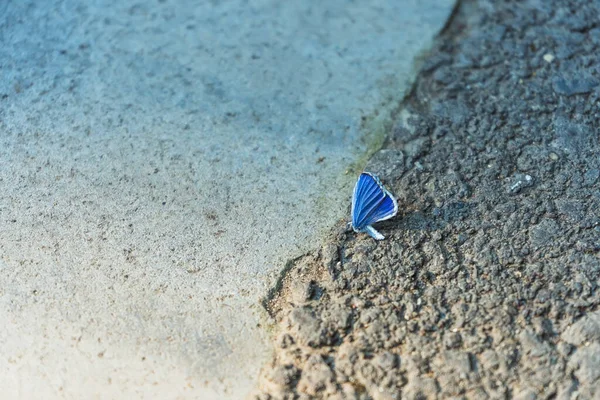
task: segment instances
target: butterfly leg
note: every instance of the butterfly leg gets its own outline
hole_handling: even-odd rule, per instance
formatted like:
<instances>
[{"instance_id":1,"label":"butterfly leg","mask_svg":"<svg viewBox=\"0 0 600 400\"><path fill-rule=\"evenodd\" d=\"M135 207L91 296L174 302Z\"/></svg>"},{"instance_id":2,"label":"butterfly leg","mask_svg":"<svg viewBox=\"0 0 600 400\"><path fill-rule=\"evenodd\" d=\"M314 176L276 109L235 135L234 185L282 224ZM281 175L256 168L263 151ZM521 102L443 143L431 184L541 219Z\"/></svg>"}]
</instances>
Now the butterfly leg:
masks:
<instances>
[{"instance_id":1,"label":"butterfly leg","mask_svg":"<svg viewBox=\"0 0 600 400\"><path fill-rule=\"evenodd\" d=\"M369 234L372 237L377 240L383 240L385 237L371 226L370 225L365 228L365 232Z\"/></svg>"}]
</instances>

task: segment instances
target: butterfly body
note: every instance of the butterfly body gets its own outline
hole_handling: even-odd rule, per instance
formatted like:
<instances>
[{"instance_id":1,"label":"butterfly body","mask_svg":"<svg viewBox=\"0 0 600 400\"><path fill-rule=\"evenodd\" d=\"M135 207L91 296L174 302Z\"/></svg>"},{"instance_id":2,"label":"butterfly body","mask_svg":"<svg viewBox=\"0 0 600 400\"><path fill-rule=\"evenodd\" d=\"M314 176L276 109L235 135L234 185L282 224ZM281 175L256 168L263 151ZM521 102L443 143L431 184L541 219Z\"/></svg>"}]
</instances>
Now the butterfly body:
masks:
<instances>
[{"instance_id":1,"label":"butterfly body","mask_svg":"<svg viewBox=\"0 0 600 400\"><path fill-rule=\"evenodd\" d=\"M381 240L385 237L372 227L373 223L389 219L396 215L398 210L397 201L391 193L387 191L377 176L367 172L363 172L359 177L354 189L352 201L351 216L352 220L351 225L355 232L365 232L377 240Z\"/></svg>"}]
</instances>

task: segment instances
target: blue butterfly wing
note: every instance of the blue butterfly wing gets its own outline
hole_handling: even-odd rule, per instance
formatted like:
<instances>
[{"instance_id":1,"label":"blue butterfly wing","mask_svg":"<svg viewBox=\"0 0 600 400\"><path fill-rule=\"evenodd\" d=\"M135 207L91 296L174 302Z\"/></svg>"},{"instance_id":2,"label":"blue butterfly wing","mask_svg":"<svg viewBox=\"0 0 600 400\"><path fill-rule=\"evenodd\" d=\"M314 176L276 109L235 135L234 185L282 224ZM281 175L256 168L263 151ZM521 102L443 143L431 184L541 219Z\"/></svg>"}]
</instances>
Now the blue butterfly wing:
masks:
<instances>
[{"instance_id":1,"label":"blue butterfly wing","mask_svg":"<svg viewBox=\"0 0 600 400\"><path fill-rule=\"evenodd\" d=\"M357 182L354 190L352 206L352 226L357 230L362 230L373 223L393 217L397 212L397 202L393 197L383 186L378 178L368 173L362 173Z\"/></svg>"},{"instance_id":2,"label":"blue butterfly wing","mask_svg":"<svg viewBox=\"0 0 600 400\"><path fill-rule=\"evenodd\" d=\"M367 213L366 208L376 204L383 199L383 193L376 181L370 174L362 173L359 177L354 189L352 204L352 223L355 228L359 229L364 227L361 223L365 218Z\"/></svg>"},{"instance_id":3,"label":"blue butterfly wing","mask_svg":"<svg viewBox=\"0 0 600 400\"><path fill-rule=\"evenodd\" d=\"M395 200L387 193L383 200L379 203L377 207L368 215L367 220L370 221L365 224L370 225L376 222L388 219L396 215L397 211L397 204Z\"/></svg>"}]
</instances>

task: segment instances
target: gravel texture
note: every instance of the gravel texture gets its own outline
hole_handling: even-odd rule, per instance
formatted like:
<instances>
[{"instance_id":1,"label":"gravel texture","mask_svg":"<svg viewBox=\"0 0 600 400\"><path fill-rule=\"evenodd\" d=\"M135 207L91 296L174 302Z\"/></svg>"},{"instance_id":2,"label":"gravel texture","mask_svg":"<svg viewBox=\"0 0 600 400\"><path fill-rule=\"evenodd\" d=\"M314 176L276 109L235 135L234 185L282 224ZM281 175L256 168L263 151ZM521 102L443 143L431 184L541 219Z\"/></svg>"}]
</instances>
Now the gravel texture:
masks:
<instances>
[{"instance_id":1,"label":"gravel texture","mask_svg":"<svg viewBox=\"0 0 600 400\"><path fill-rule=\"evenodd\" d=\"M277 323L276 352L271 363L263 368L257 399L399 399L438 398L591 399L600 397L600 264L599 115L600 77L600 3L584 1L483 1L462 1L431 53L424 60L414 89L397 110L396 123L383 149L366 165L397 195L401 210L398 217L378 225L387 240L378 243L366 235L348 232L340 222L322 248L290 262L279 284L264 304Z\"/></svg>"}]
</instances>

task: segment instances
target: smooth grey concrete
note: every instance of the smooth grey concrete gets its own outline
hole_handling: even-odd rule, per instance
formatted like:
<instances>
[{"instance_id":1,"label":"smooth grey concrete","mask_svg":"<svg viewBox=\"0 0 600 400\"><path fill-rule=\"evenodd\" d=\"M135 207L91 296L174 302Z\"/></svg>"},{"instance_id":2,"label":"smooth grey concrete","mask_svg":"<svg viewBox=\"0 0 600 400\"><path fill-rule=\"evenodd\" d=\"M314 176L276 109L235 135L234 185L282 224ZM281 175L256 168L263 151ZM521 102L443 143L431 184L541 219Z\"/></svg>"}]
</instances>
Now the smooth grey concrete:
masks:
<instances>
[{"instance_id":1,"label":"smooth grey concrete","mask_svg":"<svg viewBox=\"0 0 600 400\"><path fill-rule=\"evenodd\" d=\"M453 2L449 0L367 1L161 1L71 0L21 1L0 2L0 386L6 398L243 398L253 387L260 368L269 355L269 324L258 302L288 259L316 245L336 219L345 218L354 177L343 172L364 155L372 129L361 129L362 117L371 118L378 109L403 97L413 76L413 62L448 18Z\"/></svg>"}]
</instances>

